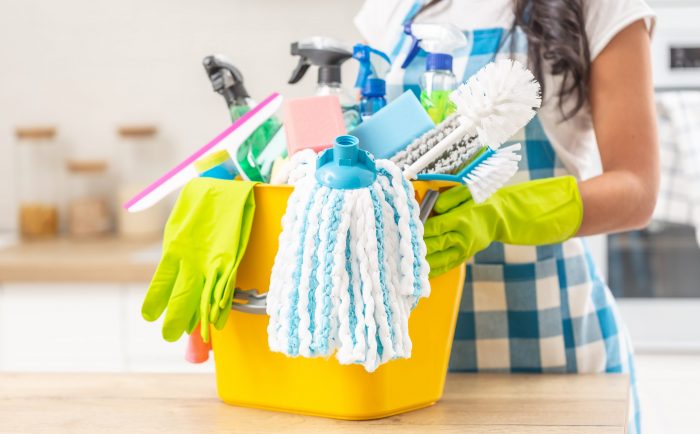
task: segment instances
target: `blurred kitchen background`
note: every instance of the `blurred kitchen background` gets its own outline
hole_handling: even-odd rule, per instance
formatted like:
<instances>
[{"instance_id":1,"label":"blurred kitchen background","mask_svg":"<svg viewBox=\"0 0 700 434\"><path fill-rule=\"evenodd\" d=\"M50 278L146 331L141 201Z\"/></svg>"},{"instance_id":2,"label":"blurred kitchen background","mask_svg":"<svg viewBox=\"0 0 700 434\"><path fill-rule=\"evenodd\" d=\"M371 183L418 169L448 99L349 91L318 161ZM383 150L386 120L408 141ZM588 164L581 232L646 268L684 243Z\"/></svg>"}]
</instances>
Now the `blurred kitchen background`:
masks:
<instances>
[{"instance_id":1,"label":"blurred kitchen background","mask_svg":"<svg viewBox=\"0 0 700 434\"><path fill-rule=\"evenodd\" d=\"M231 124L222 98L214 92L200 62L208 54L225 53L243 72L250 95L259 101L274 90L293 97L313 94L314 76L292 86L285 84L298 60L289 55L289 42L311 35L327 35L352 43L360 39L351 21L362 0L262 0L254 2L235 0L174 1L0 0L0 271L0 371L178 371L213 370L212 364L190 365L183 361L184 341L172 345L161 341L159 327L141 320L140 306L154 261L159 257L158 234L168 210L163 208L136 220L123 220L118 204ZM700 251L696 231L700 229L700 4L696 0L650 0L658 15L654 41L654 70L658 98L664 179L657 217L648 229L591 240L634 339L639 358L641 388L659 410L646 412L656 428L673 426L672 411L692 411L688 380L700 387ZM21 214L26 230L38 233L60 230L60 239L27 243L17 236ZM354 77L355 61L344 64L346 83Z\"/></svg>"},{"instance_id":2,"label":"blurred kitchen background","mask_svg":"<svg viewBox=\"0 0 700 434\"><path fill-rule=\"evenodd\" d=\"M292 97L314 94L315 71L295 87L286 84L298 61L289 54L290 42L313 34L327 35L351 42L360 38L351 21L361 1L268 0L257 2L229 1L106 1L72 0L62 2L5 0L0 2L0 176L0 254L0 370L190 370L199 368L183 363L184 340L171 346L161 340L158 325L146 323L140 316L140 304L159 254L159 238L167 213L167 204L146 216L127 215L118 205L231 124L224 98L214 92L201 60L212 53L226 54L243 72L248 93L259 101L275 90ZM41 236L60 231L59 239L27 242L18 237L21 222L25 231ZM346 61L346 80L355 76L356 66Z\"/></svg>"}]
</instances>

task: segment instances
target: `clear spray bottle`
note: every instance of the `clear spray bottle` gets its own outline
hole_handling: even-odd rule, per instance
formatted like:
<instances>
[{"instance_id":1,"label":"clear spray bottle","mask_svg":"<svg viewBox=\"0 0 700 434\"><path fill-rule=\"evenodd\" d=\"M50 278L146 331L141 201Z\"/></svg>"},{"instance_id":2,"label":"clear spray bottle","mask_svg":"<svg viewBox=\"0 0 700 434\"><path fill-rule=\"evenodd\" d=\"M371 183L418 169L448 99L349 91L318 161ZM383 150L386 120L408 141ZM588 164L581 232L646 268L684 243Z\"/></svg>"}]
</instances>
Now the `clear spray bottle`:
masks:
<instances>
[{"instance_id":1,"label":"clear spray bottle","mask_svg":"<svg viewBox=\"0 0 700 434\"><path fill-rule=\"evenodd\" d=\"M458 49L467 46L467 39L463 32L454 25L447 24L413 23L405 27L405 31L414 41L410 52L404 63L404 69L416 55L419 47L427 52L425 72L420 76L419 83L421 90L420 99L421 103L432 119L437 124L441 122L456 109L449 99L449 94L459 86L459 81L452 70L453 53Z\"/></svg>"},{"instance_id":2,"label":"clear spray bottle","mask_svg":"<svg viewBox=\"0 0 700 434\"><path fill-rule=\"evenodd\" d=\"M428 113L432 120L437 124L443 121L447 116L455 111L455 107L449 99L449 94L456 89L459 83L455 75L452 71L452 56L440 53L429 53L426 62L426 71L421 75L419 83L421 89L420 100L421 104Z\"/></svg>"}]
</instances>

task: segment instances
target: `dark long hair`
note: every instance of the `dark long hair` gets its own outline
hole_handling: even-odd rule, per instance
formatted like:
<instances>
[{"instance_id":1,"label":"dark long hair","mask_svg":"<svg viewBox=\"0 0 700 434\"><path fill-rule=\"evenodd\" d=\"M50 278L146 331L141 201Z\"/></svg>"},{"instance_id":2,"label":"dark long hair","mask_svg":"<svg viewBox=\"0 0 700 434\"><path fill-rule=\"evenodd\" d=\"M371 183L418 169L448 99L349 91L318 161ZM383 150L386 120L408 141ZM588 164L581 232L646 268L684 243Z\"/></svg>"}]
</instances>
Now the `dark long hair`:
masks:
<instances>
[{"instance_id":1,"label":"dark long hair","mask_svg":"<svg viewBox=\"0 0 700 434\"><path fill-rule=\"evenodd\" d=\"M588 95L591 62L588 40L586 34L582 0L513 0L513 4L515 20L511 32L518 26L527 36L530 67L545 91L543 78L545 70L556 76L562 76L561 87L557 90L559 98L559 107L565 119L572 117L585 105ZM418 11L417 16L443 2L445 0L431 0ZM570 110L564 112L564 101L571 97L575 103Z\"/></svg>"}]
</instances>

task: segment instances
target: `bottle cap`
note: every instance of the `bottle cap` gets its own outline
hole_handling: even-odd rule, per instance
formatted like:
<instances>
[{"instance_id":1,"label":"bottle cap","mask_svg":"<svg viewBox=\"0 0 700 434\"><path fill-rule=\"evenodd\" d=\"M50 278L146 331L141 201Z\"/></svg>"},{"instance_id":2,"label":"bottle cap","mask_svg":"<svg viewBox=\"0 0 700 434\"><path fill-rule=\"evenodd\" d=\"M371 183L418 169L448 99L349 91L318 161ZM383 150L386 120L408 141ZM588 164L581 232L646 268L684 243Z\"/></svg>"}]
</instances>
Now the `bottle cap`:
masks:
<instances>
[{"instance_id":1,"label":"bottle cap","mask_svg":"<svg viewBox=\"0 0 700 434\"><path fill-rule=\"evenodd\" d=\"M386 84L385 80L378 78L368 78L362 90L362 95L368 97L383 97L386 93Z\"/></svg>"},{"instance_id":2,"label":"bottle cap","mask_svg":"<svg viewBox=\"0 0 700 434\"><path fill-rule=\"evenodd\" d=\"M452 70L452 56L448 54L440 53L428 53L426 60L426 70L430 71L441 70Z\"/></svg>"},{"instance_id":3,"label":"bottle cap","mask_svg":"<svg viewBox=\"0 0 700 434\"><path fill-rule=\"evenodd\" d=\"M318 75L317 84L337 84L341 83L341 69L340 65L324 65L318 67Z\"/></svg>"},{"instance_id":4,"label":"bottle cap","mask_svg":"<svg viewBox=\"0 0 700 434\"><path fill-rule=\"evenodd\" d=\"M376 180L377 172L374 159L369 152L359 149L359 141L357 137L349 135L343 135L336 138L333 147L324 151L317 160L316 178L319 183L329 188L347 190L365 188L369 186Z\"/></svg>"}]
</instances>

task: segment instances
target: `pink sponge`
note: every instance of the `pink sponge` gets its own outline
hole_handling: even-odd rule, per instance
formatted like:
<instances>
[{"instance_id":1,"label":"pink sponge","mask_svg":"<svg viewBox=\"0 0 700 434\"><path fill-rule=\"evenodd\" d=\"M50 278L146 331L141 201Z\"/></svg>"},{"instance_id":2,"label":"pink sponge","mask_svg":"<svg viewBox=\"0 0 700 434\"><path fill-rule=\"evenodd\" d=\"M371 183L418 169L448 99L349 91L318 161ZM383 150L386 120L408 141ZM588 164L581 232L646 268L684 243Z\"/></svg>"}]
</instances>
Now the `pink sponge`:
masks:
<instances>
[{"instance_id":1,"label":"pink sponge","mask_svg":"<svg viewBox=\"0 0 700 434\"><path fill-rule=\"evenodd\" d=\"M290 156L301 150L311 148L317 153L332 146L334 140L337 136L346 134L346 129L340 104L337 96L317 96L306 98L288 100L284 107L284 124L286 133L288 152Z\"/></svg>"}]
</instances>

